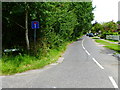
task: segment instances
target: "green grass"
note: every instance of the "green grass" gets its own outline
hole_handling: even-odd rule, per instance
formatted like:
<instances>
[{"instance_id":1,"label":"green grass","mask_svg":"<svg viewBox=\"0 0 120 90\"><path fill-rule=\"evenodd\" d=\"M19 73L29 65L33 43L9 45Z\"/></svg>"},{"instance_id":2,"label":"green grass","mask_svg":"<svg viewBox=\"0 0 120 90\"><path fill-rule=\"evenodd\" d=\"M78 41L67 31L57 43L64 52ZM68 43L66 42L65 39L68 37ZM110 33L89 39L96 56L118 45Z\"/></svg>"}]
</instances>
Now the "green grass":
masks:
<instances>
[{"instance_id":1,"label":"green grass","mask_svg":"<svg viewBox=\"0 0 120 90\"><path fill-rule=\"evenodd\" d=\"M116 51L119 53L120 53L120 45L114 44L101 40L95 40L96 42L102 44L106 46L103 46Z\"/></svg>"},{"instance_id":2,"label":"green grass","mask_svg":"<svg viewBox=\"0 0 120 90\"><path fill-rule=\"evenodd\" d=\"M58 48L49 50L49 52L47 52L46 56L41 56L41 58L39 59L35 57L27 55L23 55L11 56L4 55L2 58L2 60L0 60L0 64L2 64L2 67L0 67L0 70L2 70L2 74L0 71L0 75L11 75L16 73L20 73L25 71L35 69L42 68L47 65L52 63L56 62L61 55L65 50L67 45L68 45L68 42L66 43L60 47Z\"/></svg>"},{"instance_id":3,"label":"green grass","mask_svg":"<svg viewBox=\"0 0 120 90\"><path fill-rule=\"evenodd\" d=\"M92 37L92 39L100 39L97 37Z\"/></svg>"},{"instance_id":4,"label":"green grass","mask_svg":"<svg viewBox=\"0 0 120 90\"><path fill-rule=\"evenodd\" d=\"M101 40L95 40L96 42L104 45L113 45L111 43Z\"/></svg>"},{"instance_id":5,"label":"green grass","mask_svg":"<svg viewBox=\"0 0 120 90\"><path fill-rule=\"evenodd\" d=\"M111 42L118 42L118 40L111 40L105 39Z\"/></svg>"},{"instance_id":6,"label":"green grass","mask_svg":"<svg viewBox=\"0 0 120 90\"><path fill-rule=\"evenodd\" d=\"M0 58L0 75L2 75L2 69L1 71L2 67L2 60Z\"/></svg>"}]
</instances>

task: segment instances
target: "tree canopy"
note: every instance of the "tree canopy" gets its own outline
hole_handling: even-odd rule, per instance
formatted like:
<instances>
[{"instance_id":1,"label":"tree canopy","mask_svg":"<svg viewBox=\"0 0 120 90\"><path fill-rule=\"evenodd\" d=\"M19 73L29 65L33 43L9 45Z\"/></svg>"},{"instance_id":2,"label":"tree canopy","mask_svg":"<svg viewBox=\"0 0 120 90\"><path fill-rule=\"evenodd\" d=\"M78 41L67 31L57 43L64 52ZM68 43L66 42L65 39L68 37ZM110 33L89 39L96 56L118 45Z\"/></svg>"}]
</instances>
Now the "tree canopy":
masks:
<instances>
[{"instance_id":1,"label":"tree canopy","mask_svg":"<svg viewBox=\"0 0 120 90\"><path fill-rule=\"evenodd\" d=\"M3 14L2 18L3 26L3 34L2 32L3 38L3 49L8 48L16 48L18 47L23 49L26 50L26 38L25 34L27 29L25 28L28 28L28 39L30 44L30 48L32 51L33 47L33 34L34 30L32 29L31 28L31 21L39 21L40 23L40 27L41 28L37 29L37 45L39 49L49 49L61 46L64 42L71 40L74 40L81 36L84 33L90 30L92 26L91 21L92 21L94 17L92 12L94 8L92 6L92 2L30 2L25 3L23 2L3 2L2 5L2 10ZM26 12L27 14L27 20L26 18Z\"/></svg>"}]
</instances>

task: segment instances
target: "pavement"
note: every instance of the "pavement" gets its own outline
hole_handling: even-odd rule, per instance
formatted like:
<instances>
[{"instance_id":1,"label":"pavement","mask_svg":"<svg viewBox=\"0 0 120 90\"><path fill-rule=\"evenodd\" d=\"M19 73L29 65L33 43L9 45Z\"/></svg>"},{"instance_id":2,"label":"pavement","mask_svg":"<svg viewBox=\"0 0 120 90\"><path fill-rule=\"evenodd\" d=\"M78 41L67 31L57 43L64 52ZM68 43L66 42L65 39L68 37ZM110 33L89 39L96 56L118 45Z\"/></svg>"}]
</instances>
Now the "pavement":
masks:
<instances>
[{"instance_id":1,"label":"pavement","mask_svg":"<svg viewBox=\"0 0 120 90\"><path fill-rule=\"evenodd\" d=\"M19 74L8 76L2 76L2 88L91 88L90 90L94 90L92 88L105 88L111 90L118 90L120 89L115 89L113 88L118 88L119 81L118 76L118 69L120 64L118 63L120 62L117 58L112 56L110 51L107 49L95 43L90 37L85 36L83 37L77 41L69 45L62 58L63 59L61 63L59 64L53 64L48 66L43 69L32 70L28 72L26 72Z\"/></svg>"}]
</instances>

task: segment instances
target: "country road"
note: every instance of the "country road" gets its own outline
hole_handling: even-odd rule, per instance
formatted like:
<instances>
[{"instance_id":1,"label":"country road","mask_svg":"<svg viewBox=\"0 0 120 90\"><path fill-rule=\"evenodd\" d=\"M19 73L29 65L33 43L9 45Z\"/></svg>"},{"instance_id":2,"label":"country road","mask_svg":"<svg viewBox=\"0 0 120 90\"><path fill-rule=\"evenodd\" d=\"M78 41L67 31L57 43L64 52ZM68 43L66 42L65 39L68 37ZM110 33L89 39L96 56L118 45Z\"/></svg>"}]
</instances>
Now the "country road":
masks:
<instances>
[{"instance_id":1,"label":"country road","mask_svg":"<svg viewBox=\"0 0 120 90\"><path fill-rule=\"evenodd\" d=\"M95 43L90 37L84 36L81 39L69 45L63 56L63 62L57 65L55 64L49 66L44 69L41 69L33 70L23 73L15 75L7 76L3 76L2 79L2 87L5 88L118 88L118 62L120 62L116 57L114 57L111 55L112 51L104 48L98 44Z\"/></svg>"}]
</instances>

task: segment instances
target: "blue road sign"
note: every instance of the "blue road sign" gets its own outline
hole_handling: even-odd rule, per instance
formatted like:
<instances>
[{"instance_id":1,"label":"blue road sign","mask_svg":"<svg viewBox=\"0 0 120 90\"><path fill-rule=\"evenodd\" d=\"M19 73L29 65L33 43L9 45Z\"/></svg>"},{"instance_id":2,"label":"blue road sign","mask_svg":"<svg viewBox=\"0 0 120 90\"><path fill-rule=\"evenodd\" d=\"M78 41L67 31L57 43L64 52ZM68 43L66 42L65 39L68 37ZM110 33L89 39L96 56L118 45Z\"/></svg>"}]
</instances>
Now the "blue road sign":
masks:
<instances>
[{"instance_id":1,"label":"blue road sign","mask_svg":"<svg viewBox=\"0 0 120 90\"><path fill-rule=\"evenodd\" d=\"M37 21L32 21L31 24L32 29L38 29L39 27L39 22Z\"/></svg>"}]
</instances>

